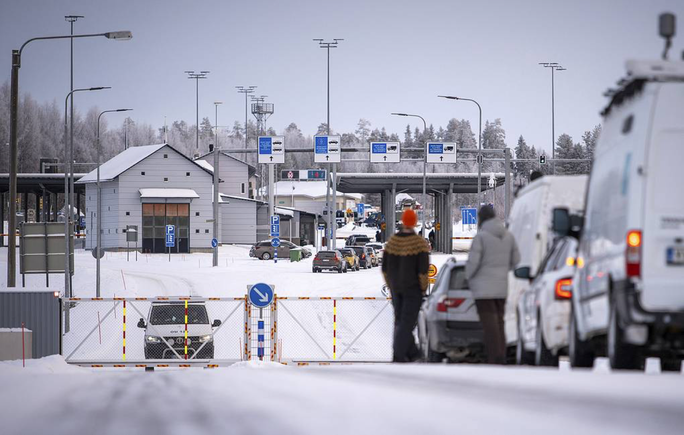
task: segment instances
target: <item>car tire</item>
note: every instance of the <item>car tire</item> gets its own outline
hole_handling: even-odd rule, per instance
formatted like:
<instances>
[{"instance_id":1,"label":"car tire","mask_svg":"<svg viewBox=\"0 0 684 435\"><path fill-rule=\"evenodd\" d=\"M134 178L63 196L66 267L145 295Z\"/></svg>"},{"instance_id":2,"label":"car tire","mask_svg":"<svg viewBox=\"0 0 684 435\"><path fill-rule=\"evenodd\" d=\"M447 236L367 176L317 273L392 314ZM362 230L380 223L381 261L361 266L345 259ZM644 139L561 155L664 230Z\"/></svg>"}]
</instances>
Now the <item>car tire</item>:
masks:
<instances>
[{"instance_id":1,"label":"car tire","mask_svg":"<svg viewBox=\"0 0 684 435\"><path fill-rule=\"evenodd\" d=\"M268 252L264 252L261 256L261 259L264 260L270 260L271 256L272 255Z\"/></svg>"},{"instance_id":2,"label":"car tire","mask_svg":"<svg viewBox=\"0 0 684 435\"><path fill-rule=\"evenodd\" d=\"M590 368L593 366L594 354L589 343L580 339L577 329L577 323L574 308L571 308L568 343L568 354L571 366L574 368Z\"/></svg>"},{"instance_id":3,"label":"car tire","mask_svg":"<svg viewBox=\"0 0 684 435\"><path fill-rule=\"evenodd\" d=\"M559 363L558 355L554 355L546 345L543 335L543 329L541 317L538 313L537 317L536 338L535 363L536 366L540 366L557 367Z\"/></svg>"},{"instance_id":4,"label":"car tire","mask_svg":"<svg viewBox=\"0 0 684 435\"><path fill-rule=\"evenodd\" d=\"M624 339L624 332L620 326L619 314L616 305L615 297L611 298L609 319L608 332L606 342L606 350L610 363L611 369L636 370L642 369L642 362L639 353L639 347L626 342Z\"/></svg>"},{"instance_id":5,"label":"car tire","mask_svg":"<svg viewBox=\"0 0 684 435\"><path fill-rule=\"evenodd\" d=\"M682 368L682 360L677 358L661 358L661 370L671 372L681 372Z\"/></svg>"},{"instance_id":6,"label":"car tire","mask_svg":"<svg viewBox=\"0 0 684 435\"><path fill-rule=\"evenodd\" d=\"M525 350L524 346L523 337L521 330L520 324L520 320L518 320L518 335L516 343L516 356L515 360L517 365L534 365L534 353L529 351Z\"/></svg>"}]
</instances>

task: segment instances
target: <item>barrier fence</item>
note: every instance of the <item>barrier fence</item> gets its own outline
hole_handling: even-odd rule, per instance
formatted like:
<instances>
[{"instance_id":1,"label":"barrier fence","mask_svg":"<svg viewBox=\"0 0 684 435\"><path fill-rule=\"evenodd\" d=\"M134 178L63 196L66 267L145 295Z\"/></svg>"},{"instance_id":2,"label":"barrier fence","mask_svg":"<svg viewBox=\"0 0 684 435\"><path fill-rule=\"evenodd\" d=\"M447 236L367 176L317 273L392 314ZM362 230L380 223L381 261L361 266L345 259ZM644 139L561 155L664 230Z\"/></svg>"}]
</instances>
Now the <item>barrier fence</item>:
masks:
<instances>
[{"instance_id":1,"label":"barrier fence","mask_svg":"<svg viewBox=\"0 0 684 435\"><path fill-rule=\"evenodd\" d=\"M214 367L250 360L303 363L308 362L389 362L392 358L393 311L390 298L316 297L275 297L273 304L264 308L254 307L243 298L159 297L155 298L62 298L62 353L68 363L98 367L110 366L119 367L135 366L139 367L196 366Z\"/></svg>"}]
</instances>

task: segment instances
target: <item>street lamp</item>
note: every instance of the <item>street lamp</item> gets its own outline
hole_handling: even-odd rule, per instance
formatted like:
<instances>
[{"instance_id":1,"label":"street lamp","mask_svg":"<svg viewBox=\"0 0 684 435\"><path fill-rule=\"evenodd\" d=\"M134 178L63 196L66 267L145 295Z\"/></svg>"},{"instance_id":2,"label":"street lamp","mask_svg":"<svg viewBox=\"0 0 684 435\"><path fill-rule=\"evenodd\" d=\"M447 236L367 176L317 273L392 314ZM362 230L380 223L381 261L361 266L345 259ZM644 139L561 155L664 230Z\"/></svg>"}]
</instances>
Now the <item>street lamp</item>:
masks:
<instances>
[{"instance_id":1,"label":"street lamp","mask_svg":"<svg viewBox=\"0 0 684 435\"><path fill-rule=\"evenodd\" d=\"M247 134L248 112L248 94L254 93L257 86L246 86L248 87L240 86L236 86L237 92L245 94L245 149L247 149L247 139L248 141Z\"/></svg>"},{"instance_id":2,"label":"street lamp","mask_svg":"<svg viewBox=\"0 0 684 435\"><path fill-rule=\"evenodd\" d=\"M200 79L206 79L209 72L211 71L202 71L198 72L192 71L185 71L189 79L195 79L196 83L196 150L198 153L199 147L199 104L198 95L199 89L198 84Z\"/></svg>"},{"instance_id":3,"label":"street lamp","mask_svg":"<svg viewBox=\"0 0 684 435\"><path fill-rule=\"evenodd\" d=\"M551 70L552 110L552 160L555 160L555 94L554 71L563 71L568 70L559 64L555 62L543 62L538 64ZM552 166L552 172L555 176L555 161L553 161Z\"/></svg>"},{"instance_id":4,"label":"street lamp","mask_svg":"<svg viewBox=\"0 0 684 435\"><path fill-rule=\"evenodd\" d=\"M219 204L218 205L219 197L219 182L220 184L219 169L220 162L219 153L218 130L218 119L217 115L218 111L218 106L222 104L222 102L216 101L214 102L215 108L215 143L213 151L214 153L213 182L213 238L217 241L216 246L213 247L213 258L212 267L218 267L218 242L219 234L218 236Z\"/></svg>"},{"instance_id":5,"label":"street lamp","mask_svg":"<svg viewBox=\"0 0 684 435\"><path fill-rule=\"evenodd\" d=\"M478 164L478 183L477 187L478 201L478 208L481 206L483 201L481 189L481 180L482 166L483 158L481 153L482 149L482 110L480 104L476 101L472 99L453 96L448 96L440 95L437 97L453 100L470 101L477 105L479 112L479 127L478 150L477 162Z\"/></svg>"},{"instance_id":6,"label":"street lamp","mask_svg":"<svg viewBox=\"0 0 684 435\"><path fill-rule=\"evenodd\" d=\"M132 38L132 34L129 30L95 34L67 35L58 36L38 37L27 40L18 50L12 50L12 63L10 93L10 155L9 161L10 183L9 225L10 231L14 234L16 227L16 207L18 162L17 137L18 105L19 70L21 66L21 54L28 43L38 40L47 40L77 38L98 37L103 36L108 39L119 40L128 40ZM13 236L9 238L7 270L7 287L16 287L16 240Z\"/></svg>"},{"instance_id":7,"label":"street lamp","mask_svg":"<svg viewBox=\"0 0 684 435\"><path fill-rule=\"evenodd\" d=\"M423 134L426 139L426 143L424 147L424 154L423 177L423 186L422 197L423 203L422 224L421 233L423 238L426 238L425 231L426 233L425 217L427 209L426 179L427 155L427 127L425 119L421 115L402 113L397 113L395 112L390 115L408 117L414 117L419 118L423 121L424 127Z\"/></svg>"},{"instance_id":8,"label":"street lamp","mask_svg":"<svg viewBox=\"0 0 684 435\"><path fill-rule=\"evenodd\" d=\"M100 261L101 257L102 209L100 179L101 153L100 128L100 119L105 113L133 111L133 109L125 108L127 109L120 109L106 110L99 113L97 120L97 134L96 138L97 156L97 167L96 171L97 175L96 190L97 188L97 232L96 255L96 297L101 297L100 276L101 276Z\"/></svg>"},{"instance_id":9,"label":"street lamp","mask_svg":"<svg viewBox=\"0 0 684 435\"><path fill-rule=\"evenodd\" d=\"M70 181L71 175L73 168L73 148L67 145L67 129L68 131L67 113L69 100L71 97L73 108L73 94L77 92L94 91L109 89L111 87L93 87L89 88L82 88L73 90L67 94L65 99L64 122L64 139L65 153L64 176L64 189L65 191L64 198L65 238L65 297L73 297L71 282L70 247L73 213L71 205L73 201L69 199L70 186L73 190L73 185ZM71 144L74 144L72 139Z\"/></svg>"},{"instance_id":10,"label":"street lamp","mask_svg":"<svg viewBox=\"0 0 684 435\"><path fill-rule=\"evenodd\" d=\"M321 38L312 39L317 42L320 48L327 50L327 134L331 135L330 118L330 48L337 48L340 41L344 41L345 39L335 38L331 41L325 41ZM334 243L336 235L336 195L337 167L337 163L332 163L332 179L330 179L330 170L328 177L329 181L332 181L333 186L332 195L332 210L335 216L332 216L330 204L327 202L326 206L328 211L328 218L329 224L328 228L333 230L330 238L332 243L328 243L328 247L332 246L333 250L335 248ZM327 198L330 187L330 182L327 182L326 196Z\"/></svg>"}]
</instances>

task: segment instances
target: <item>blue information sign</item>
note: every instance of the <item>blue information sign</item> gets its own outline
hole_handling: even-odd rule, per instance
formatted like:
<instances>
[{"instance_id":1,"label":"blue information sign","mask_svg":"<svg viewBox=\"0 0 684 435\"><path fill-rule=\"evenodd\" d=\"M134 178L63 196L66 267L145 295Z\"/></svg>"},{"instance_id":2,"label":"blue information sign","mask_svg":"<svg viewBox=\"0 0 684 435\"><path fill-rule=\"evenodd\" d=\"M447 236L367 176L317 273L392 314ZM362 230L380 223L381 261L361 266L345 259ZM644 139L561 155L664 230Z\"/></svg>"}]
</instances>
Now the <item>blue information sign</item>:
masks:
<instances>
[{"instance_id":1,"label":"blue information sign","mask_svg":"<svg viewBox=\"0 0 684 435\"><path fill-rule=\"evenodd\" d=\"M270 233L271 237L276 237L280 235L280 225L278 224L276 225L271 225L270 228Z\"/></svg>"},{"instance_id":2,"label":"blue information sign","mask_svg":"<svg viewBox=\"0 0 684 435\"><path fill-rule=\"evenodd\" d=\"M320 154L327 154L328 152L328 137L326 136L322 136L320 137L316 137L315 140L315 153Z\"/></svg>"},{"instance_id":3,"label":"blue information sign","mask_svg":"<svg viewBox=\"0 0 684 435\"><path fill-rule=\"evenodd\" d=\"M373 142L372 145L372 153L377 153L386 154L387 152L387 143L383 143Z\"/></svg>"},{"instance_id":4,"label":"blue information sign","mask_svg":"<svg viewBox=\"0 0 684 435\"><path fill-rule=\"evenodd\" d=\"M359 203L358 205L357 203L357 213L359 218L362 218L364 214L364 210L365 208L363 203Z\"/></svg>"},{"instance_id":5,"label":"blue information sign","mask_svg":"<svg viewBox=\"0 0 684 435\"><path fill-rule=\"evenodd\" d=\"M461 209L462 219L462 224L467 225L477 225L477 209L475 208L463 208Z\"/></svg>"},{"instance_id":6,"label":"blue information sign","mask_svg":"<svg viewBox=\"0 0 684 435\"><path fill-rule=\"evenodd\" d=\"M272 217L271 215L270 221L271 225L279 225L280 223L280 217L277 215L273 215Z\"/></svg>"},{"instance_id":7,"label":"blue information sign","mask_svg":"<svg viewBox=\"0 0 684 435\"><path fill-rule=\"evenodd\" d=\"M271 245L276 248L280 246L280 239L278 237L274 237L271 241Z\"/></svg>"},{"instance_id":8,"label":"blue information sign","mask_svg":"<svg viewBox=\"0 0 684 435\"><path fill-rule=\"evenodd\" d=\"M272 287L267 284L263 283L258 283L253 285L250 289L248 293L249 302L256 307L261 308L267 307L273 302L274 294Z\"/></svg>"},{"instance_id":9,"label":"blue information sign","mask_svg":"<svg viewBox=\"0 0 684 435\"><path fill-rule=\"evenodd\" d=\"M272 138L270 137L259 137L259 154L264 154L268 155L272 154Z\"/></svg>"},{"instance_id":10,"label":"blue information sign","mask_svg":"<svg viewBox=\"0 0 684 435\"><path fill-rule=\"evenodd\" d=\"M430 143L429 146L429 153L432 154L443 154L443 144L441 143Z\"/></svg>"},{"instance_id":11,"label":"blue information sign","mask_svg":"<svg viewBox=\"0 0 684 435\"><path fill-rule=\"evenodd\" d=\"M166 238L165 236L166 244L165 242L166 247L174 247L175 245L175 229L174 225L166 225Z\"/></svg>"}]
</instances>

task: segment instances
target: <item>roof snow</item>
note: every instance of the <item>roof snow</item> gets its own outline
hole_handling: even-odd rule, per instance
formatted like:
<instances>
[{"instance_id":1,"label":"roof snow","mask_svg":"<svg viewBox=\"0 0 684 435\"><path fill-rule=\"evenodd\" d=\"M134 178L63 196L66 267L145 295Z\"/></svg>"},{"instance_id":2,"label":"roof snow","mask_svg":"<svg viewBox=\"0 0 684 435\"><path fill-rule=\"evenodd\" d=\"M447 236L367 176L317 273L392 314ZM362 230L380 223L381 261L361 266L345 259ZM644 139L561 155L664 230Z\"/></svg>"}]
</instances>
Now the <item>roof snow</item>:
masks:
<instances>
[{"instance_id":1,"label":"roof snow","mask_svg":"<svg viewBox=\"0 0 684 435\"><path fill-rule=\"evenodd\" d=\"M144 188L139 190L140 196L142 198L199 198L199 195L192 189L166 188Z\"/></svg>"},{"instance_id":2,"label":"roof snow","mask_svg":"<svg viewBox=\"0 0 684 435\"><path fill-rule=\"evenodd\" d=\"M320 198L326 196L326 181L279 181L275 183L274 193L278 196L284 195L305 196L312 198ZM359 200L363 197L361 194L351 193L343 193L338 191L337 196L344 196L354 198ZM266 185L263 189L266 194L269 189Z\"/></svg>"},{"instance_id":3,"label":"roof snow","mask_svg":"<svg viewBox=\"0 0 684 435\"><path fill-rule=\"evenodd\" d=\"M213 165L208 162L205 160L194 160L194 162L208 171L209 171L213 173Z\"/></svg>"}]
</instances>

